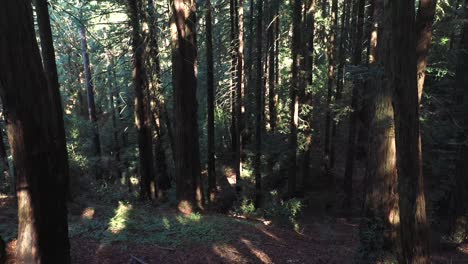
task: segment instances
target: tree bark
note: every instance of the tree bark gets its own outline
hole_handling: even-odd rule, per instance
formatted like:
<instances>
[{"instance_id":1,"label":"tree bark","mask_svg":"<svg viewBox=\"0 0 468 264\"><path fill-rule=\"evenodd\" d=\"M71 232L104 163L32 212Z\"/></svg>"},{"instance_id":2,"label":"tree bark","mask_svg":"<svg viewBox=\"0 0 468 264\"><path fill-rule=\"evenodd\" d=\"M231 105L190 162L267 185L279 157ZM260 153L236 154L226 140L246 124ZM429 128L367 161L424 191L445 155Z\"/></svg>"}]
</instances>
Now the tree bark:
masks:
<instances>
[{"instance_id":1,"label":"tree bark","mask_svg":"<svg viewBox=\"0 0 468 264\"><path fill-rule=\"evenodd\" d=\"M335 56L335 52L336 46L335 47L337 26L338 4L338 0L332 0L331 19L331 27L328 38L329 39L328 52L329 65L328 66L328 73L326 105L326 113L324 149L325 154L325 158L328 159L328 169L331 169L334 162L331 156L331 134L332 111L331 107L333 90L336 84L335 71L336 60ZM333 183L335 179L329 179L329 183ZM332 177L331 174L327 177Z\"/></svg>"},{"instance_id":2,"label":"tree bark","mask_svg":"<svg viewBox=\"0 0 468 264\"><path fill-rule=\"evenodd\" d=\"M137 0L128 0L129 13L130 19L130 25L132 29L133 70L133 83L135 95L134 103L135 101L135 123L138 135L139 161L140 183L140 199L144 200L146 199L155 200L157 194L154 171L153 162L151 128L147 98L145 98L145 90L147 86L146 79L146 75L143 58L144 48L141 37L139 12Z\"/></svg>"},{"instance_id":3,"label":"tree bark","mask_svg":"<svg viewBox=\"0 0 468 264\"><path fill-rule=\"evenodd\" d=\"M262 202L261 165L261 145L262 107L262 100L263 84L262 77L263 73L262 64L262 49L263 15L263 0L257 0L256 4L257 8L257 12L256 49L256 74L255 105L256 109L255 114L256 119L255 126L255 153L253 165L253 171L255 179L255 200L254 202L255 208L259 208Z\"/></svg>"},{"instance_id":4,"label":"tree bark","mask_svg":"<svg viewBox=\"0 0 468 264\"><path fill-rule=\"evenodd\" d=\"M49 117L56 110L54 103L50 97L34 30L33 16L30 0L6 1L0 10L0 59L0 94L4 109L8 135L17 174L18 215L19 219L16 261L20 263L70 263L70 253L68 235L66 196L67 190L60 168L59 160L52 158L58 155L55 143L54 133L60 129L55 119Z\"/></svg>"},{"instance_id":5,"label":"tree bark","mask_svg":"<svg viewBox=\"0 0 468 264\"><path fill-rule=\"evenodd\" d=\"M291 47L292 55L292 84L290 90L290 106L289 104L290 120L289 151L289 162L290 170L288 174L288 197L294 197L296 190L296 164L297 156L296 158L297 146L297 131L299 111L299 91L301 84L301 73L300 75L301 61L300 55L301 47L301 37L302 29L301 31L302 14L302 0L295 0L293 7L293 25L292 48Z\"/></svg>"},{"instance_id":6,"label":"tree bark","mask_svg":"<svg viewBox=\"0 0 468 264\"><path fill-rule=\"evenodd\" d=\"M370 100L369 110L370 122L369 126L370 134L368 145L368 156L365 179L365 197L364 212L365 218L361 226L361 232L368 232L374 228L375 238L383 240L383 247L378 250L399 252L399 232L398 228L399 214L397 185L398 181L396 163L395 128L394 123L394 114L392 104L392 96L393 90L389 81L390 56L389 51L391 38L390 27L392 18L388 11L384 11L388 6L389 0L375 0L372 21L372 30L370 35L369 56L369 69L373 72L382 72L371 77L366 84L374 89L368 89ZM374 245L367 245L361 239L361 246L374 248ZM375 226L379 227L376 231Z\"/></svg>"},{"instance_id":7,"label":"tree bark","mask_svg":"<svg viewBox=\"0 0 468 264\"><path fill-rule=\"evenodd\" d=\"M66 139L63 116L62 99L60 93L60 87L58 79L57 68L55 57L55 53L47 3L47 0L35 0L36 12L37 19L39 30L41 48L43 64L46 75L48 86L48 93L53 103L54 109L52 113L52 117L57 124L57 131L54 131L55 144L59 166L58 171L61 175L60 177L66 186L69 186L69 172L68 155L66 143ZM72 197L68 194L70 198Z\"/></svg>"},{"instance_id":8,"label":"tree bark","mask_svg":"<svg viewBox=\"0 0 468 264\"><path fill-rule=\"evenodd\" d=\"M391 57L390 80L394 90L393 102L395 122L398 177L398 184L400 215L400 224L402 251L399 257L401 263L429 263L428 230L425 207L419 204L424 203L424 198L421 194L423 189L421 161L419 139L419 112L418 97L416 43L415 10L415 1L400 0L392 1L390 11L393 17L392 26Z\"/></svg>"},{"instance_id":9,"label":"tree bark","mask_svg":"<svg viewBox=\"0 0 468 264\"><path fill-rule=\"evenodd\" d=\"M353 181L354 164L355 160L357 123L358 119L359 90L362 89L362 81L358 79L354 81L352 91L351 107L353 110L350 117L349 126L348 143L346 159L344 181L343 187L346 195L344 206L349 208L352 203ZM355 66L359 66L362 61L362 55L363 47L362 43L364 24L364 12L365 0L359 0L358 5L358 12L356 32L354 43L352 59L352 64Z\"/></svg>"},{"instance_id":10,"label":"tree bark","mask_svg":"<svg viewBox=\"0 0 468 264\"><path fill-rule=\"evenodd\" d=\"M244 104L245 86L245 80L244 57L244 0L239 0L237 8L238 19L238 31L237 56L237 67L236 72L237 76L236 91L236 135L237 139L236 140L237 144L236 149L236 164L235 166L236 174L240 182L242 174L242 159L244 143L243 137L243 133L245 126L244 117L245 119L245 108Z\"/></svg>"},{"instance_id":11,"label":"tree bark","mask_svg":"<svg viewBox=\"0 0 468 264\"><path fill-rule=\"evenodd\" d=\"M196 64L197 55L196 40L196 5L195 0L174 0L171 6L173 14L173 18L171 22L173 50L173 75L174 97L174 116L177 124L174 129L175 143L175 169L178 205L180 211L188 213L198 208L203 208L203 192L201 182L201 173L200 169L197 114L197 106L196 91L197 87Z\"/></svg>"},{"instance_id":12,"label":"tree bark","mask_svg":"<svg viewBox=\"0 0 468 264\"><path fill-rule=\"evenodd\" d=\"M95 102L94 95L94 88L91 74L90 63L87 40L86 31L84 25L80 25L81 49L84 69L85 83L86 94L87 98L88 112L88 118L92 125L93 141L93 154L96 159L94 166L94 173L97 180L102 180L101 157L101 148L100 144L99 131L97 121Z\"/></svg>"},{"instance_id":13,"label":"tree bark","mask_svg":"<svg viewBox=\"0 0 468 264\"><path fill-rule=\"evenodd\" d=\"M207 61L207 109L208 117L207 124L208 140L207 144L208 166L208 188L209 202L214 202L215 197L217 189L216 184L215 161L215 149L214 126L214 104L215 98L214 75L213 49L212 30L212 11L211 0L206 0L206 39Z\"/></svg>"}]
</instances>

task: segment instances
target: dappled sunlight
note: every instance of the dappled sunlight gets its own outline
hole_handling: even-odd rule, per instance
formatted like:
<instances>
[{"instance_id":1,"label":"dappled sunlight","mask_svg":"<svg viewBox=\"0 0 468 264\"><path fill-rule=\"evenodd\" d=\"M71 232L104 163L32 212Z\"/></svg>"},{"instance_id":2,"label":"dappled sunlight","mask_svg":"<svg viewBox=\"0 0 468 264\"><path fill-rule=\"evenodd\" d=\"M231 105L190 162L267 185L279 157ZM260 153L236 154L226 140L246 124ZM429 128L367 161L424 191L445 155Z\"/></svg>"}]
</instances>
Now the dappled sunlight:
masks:
<instances>
[{"instance_id":1,"label":"dappled sunlight","mask_svg":"<svg viewBox=\"0 0 468 264\"><path fill-rule=\"evenodd\" d=\"M81 214L81 219L86 220L92 220L94 217L95 212L95 208L91 207L88 207L84 209Z\"/></svg>"},{"instance_id":2,"label":"dappled sunlight","mask_svg":"<svg viewBox=\"0 0 468 264\"><path fill-rule=\"evenodd\" d=\"M233 262L244 263L248 263L248 261L234 246L226 244L221 244L223 245L214 245L212 248L214 253L220 257L221 257L227 261Z\"/></svg>"},{"instance_id":3,"label":"dappled sunlight","mask_svg":"<svg viewBox=\"0 0 468 264\"><path fill-rule=\"evenodd\" d=\"M119 205L118 207L115 211L115 215L109 220L108 227L111 233L116 234L120 233L123 230L127 227L127 223L129 219L129 215L132 210L133 209L131 204L128 204L121 201L119 201Z\"/></svg>"},{"instance_id":4,"label":"dappled sunlight","mask_svg":"<svg viewBox=\"0 0 468 264\"><path fill-rule=\"evenodd\" d=\"M245 244L251 252L253 254L263 263L268 263L266 264L273 263L269 256L264 252L255 246L253 244L250 240L243 238L241 238L241 242Z\"/></svg>"}]
</instances>

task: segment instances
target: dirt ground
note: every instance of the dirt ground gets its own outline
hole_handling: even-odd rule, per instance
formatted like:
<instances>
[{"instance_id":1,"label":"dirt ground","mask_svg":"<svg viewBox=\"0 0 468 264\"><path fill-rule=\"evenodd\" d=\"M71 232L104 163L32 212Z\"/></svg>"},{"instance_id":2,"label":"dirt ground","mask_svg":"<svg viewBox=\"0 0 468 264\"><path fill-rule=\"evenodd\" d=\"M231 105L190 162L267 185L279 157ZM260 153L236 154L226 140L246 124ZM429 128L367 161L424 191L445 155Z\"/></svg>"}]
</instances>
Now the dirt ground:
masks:
<instances>
[{"instance_id":1,"label":"dirt ground","mask_svg":"<svg viewBox=\"0 0 468 264\"><path fill-rule=\"evenodd\" d=\"M123 242L103 243L94 239L77 235L71 237L71 249L72 263L83 264L111 264L177 263L198 263L203 264L220 263L358 263L354 260L358 250L359 241L358 232L360 219L356 217L345 218L318 213L314 208L306 208L300 219L300 228L297 232L291 229L281 228L253 220L239 220L251 222L249 224L239 225L227 240L210 243L185 243L175 246L163 246L156 244L140 243L131 240ZM462 245L450 250L432 252L431 263L468 263L468 245ZM2 197L0 201L0 223L3 227L15 228L16 224L16 205L14 199L10 197ZM84 208L81 217L89 217L96 214L96 217L107 217L105 211L109 211L104 203L94 209ZM14 264L15 241L13 237L8 243L7 253L9 257L7 263ZM173 214L163 210L155 209L157 214ZM70 214L80 210L71 205ZM233 217L226 215L218 215L217 217Z\"/></svg>"}]
</instances>

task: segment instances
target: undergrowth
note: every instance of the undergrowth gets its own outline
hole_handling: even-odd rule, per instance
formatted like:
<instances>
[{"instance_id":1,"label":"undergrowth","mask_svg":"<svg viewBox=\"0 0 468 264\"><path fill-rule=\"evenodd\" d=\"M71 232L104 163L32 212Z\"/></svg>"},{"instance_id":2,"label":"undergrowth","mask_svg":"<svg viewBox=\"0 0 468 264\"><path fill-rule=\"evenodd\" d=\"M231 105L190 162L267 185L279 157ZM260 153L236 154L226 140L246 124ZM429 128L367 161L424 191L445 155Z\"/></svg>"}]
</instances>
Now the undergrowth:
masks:
<instances>
[{"instance_id":1,"label":"undergrowth","mask_svg":"<svg viewBox=\"0 0 468 264\"><path fill-rule=\"evenodd\" d=\"M240 226L247 224L238 220L215 215L203 215L196 213L186 216L171 213L167 213L160 215L154 215L148 206L141 206L137 207L127 202L119 202L119 207L115 209L113 217L107 220L103 219L82 219L79 223L71 224L70 231L70 237L78 236L96 240L102 243L127 242L138 243L155 244L174 247L185 244L203 244L219 242L227 242L235 238Z\"/></svg>"}]
</instances>

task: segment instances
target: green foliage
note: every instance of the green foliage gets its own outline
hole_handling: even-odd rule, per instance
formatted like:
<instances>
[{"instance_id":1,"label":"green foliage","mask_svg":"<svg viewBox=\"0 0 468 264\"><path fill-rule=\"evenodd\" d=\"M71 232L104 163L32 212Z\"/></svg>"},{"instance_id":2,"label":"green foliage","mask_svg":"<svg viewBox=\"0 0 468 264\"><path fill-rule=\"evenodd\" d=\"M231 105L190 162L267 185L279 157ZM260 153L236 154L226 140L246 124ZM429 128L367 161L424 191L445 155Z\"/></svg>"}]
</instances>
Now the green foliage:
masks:
<instances>
[{"instance_id":1,"label":"green foliage","mask_svg":"<svg viewBox=\"0 0 468 264\"><path fill-rule=\"evenodd\" d=\"M362 221L360 230L359 234L360 240L356 262L357 263L375 263L394 264L398 263L395 257L392 253L385 250L385 239L382 234L383 234L385 230L385 226L383 220L379 218L364 218Z\"/></svg>"},{"instance_id":2,"label":"green foliage","mask_svg":"<svg viewBox=\"0 0 468 264\"><path fill-rule=\"evenodd\" d=\"M135 206L128 202L119 201L119 205L114 211L114 215L106 221L105 219L82 219L81 222L72 224L70 228L70 237L80 236L103 242L102 243L127 242L147 244L156 244L164 246L176 246L195 243L202 244L220 242L227 242L233 239L241 225L246 225L243 222L223 216L211 215L203 215L196 213L186 216L169 213L159 214L153 214L150 206Z\"/></svg>"}]
</instances>

